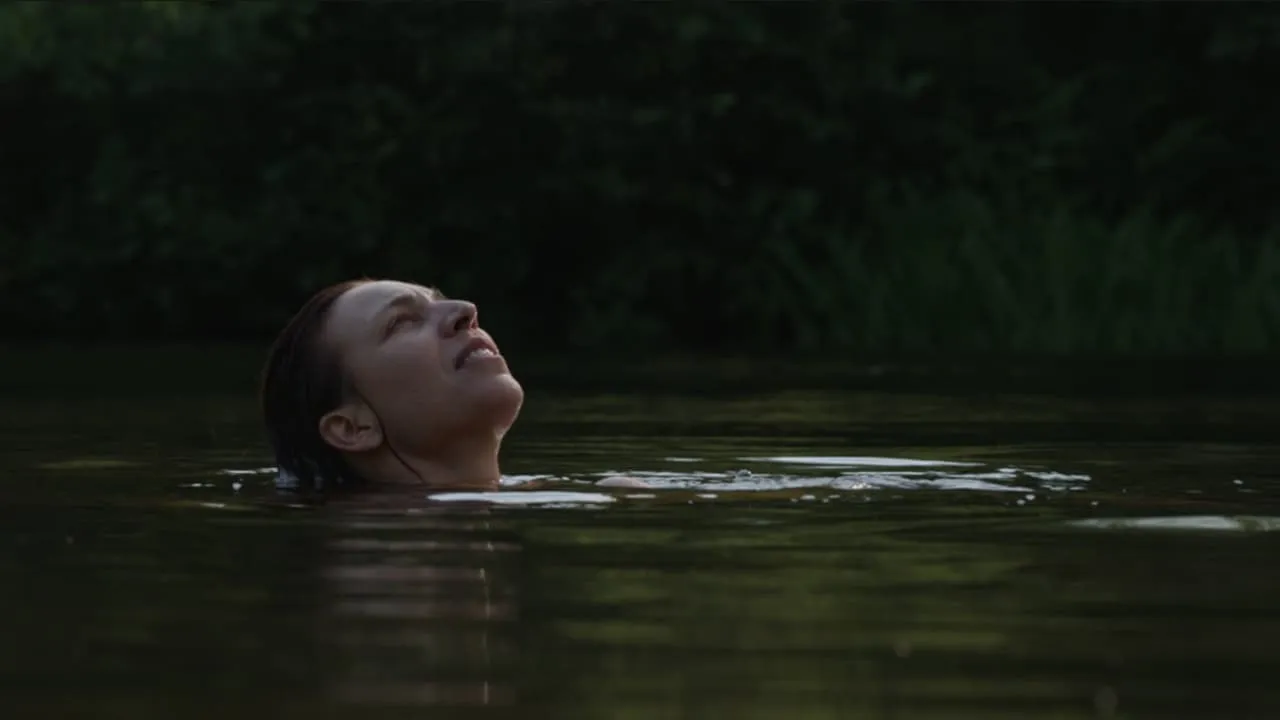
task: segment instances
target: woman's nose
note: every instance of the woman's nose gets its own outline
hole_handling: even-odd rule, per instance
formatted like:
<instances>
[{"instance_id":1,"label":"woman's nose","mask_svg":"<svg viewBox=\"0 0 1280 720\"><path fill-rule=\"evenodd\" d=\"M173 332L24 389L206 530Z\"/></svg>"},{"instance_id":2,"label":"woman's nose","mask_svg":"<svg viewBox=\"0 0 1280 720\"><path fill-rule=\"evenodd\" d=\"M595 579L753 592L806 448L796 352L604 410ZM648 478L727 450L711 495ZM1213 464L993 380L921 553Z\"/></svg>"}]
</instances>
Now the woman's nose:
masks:
<instances>
[{"instance_id":1,"label":"woman's nose","mask_svg":"<svg viewBox=\"0 0 1280 720\"><path fill-rule=\"evenodd\" d=\"M474 328L478 327L478 312L476 306L470 302L459 300L440 301L448 306L441 315L441 332L446 338Z\"/></svg>"}]
</instances>

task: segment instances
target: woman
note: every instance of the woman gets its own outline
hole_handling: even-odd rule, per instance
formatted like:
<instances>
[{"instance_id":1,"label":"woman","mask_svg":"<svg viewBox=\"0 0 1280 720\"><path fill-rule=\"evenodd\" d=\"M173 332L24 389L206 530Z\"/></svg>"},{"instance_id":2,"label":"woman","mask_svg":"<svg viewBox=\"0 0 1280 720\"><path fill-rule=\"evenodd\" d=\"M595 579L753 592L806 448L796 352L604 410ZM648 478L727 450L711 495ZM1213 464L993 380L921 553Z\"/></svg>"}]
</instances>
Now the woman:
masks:
<instances>
[{"instance_id":1,"label":"woman","mask_svg":"<svg viewBox=\"0 0 1280 720\"><path fill-rule=\"evenodd\" d=\"M498 456L502 438L517 417L523 401L523 389L510 372L494 341L478 326L476 306L468 302L448 299L435 289L396 281L354 280L324 288L307 301L285 327L270 350L263 377L262 406L270 443L281 475L306 490L365 485L477 490L497 490L500 478ZM644 487L630 478L609 478L602 485Z\"/></svg>"}]
</instances>

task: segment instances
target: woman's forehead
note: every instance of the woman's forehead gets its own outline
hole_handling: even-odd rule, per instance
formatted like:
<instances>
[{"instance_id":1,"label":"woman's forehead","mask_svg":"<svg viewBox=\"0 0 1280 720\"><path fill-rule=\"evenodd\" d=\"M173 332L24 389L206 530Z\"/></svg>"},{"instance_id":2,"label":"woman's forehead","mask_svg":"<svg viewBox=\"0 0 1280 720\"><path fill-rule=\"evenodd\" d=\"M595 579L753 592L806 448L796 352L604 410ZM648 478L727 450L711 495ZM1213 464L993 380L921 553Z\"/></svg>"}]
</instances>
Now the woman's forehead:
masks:
<instances>
[{"instance_id":1,"label":"woman's forehead","mask_svg":"<svg viewBox=\"0 0 1280 720\"><path fill-rule=\"evenodd\" d=\"M379 280L361 284L351 289L339 299L338 305L346 305L354 309L380 310L395 299L406 296L419 296L427 300L437 299L438 291L421 285L392 280Z\"/></svg>"},{"instance_id":2,"label":"woman's forehead","mask_svg":"<svg viewBox=\"0 0 1280 720\"><path fill-rule=\"evenodd\" d=\"M410 300L429 301L440 298L440 294L436 289L406 282L390 280L381 280L364 283L350 289L335 301L328 323L328 333L331 339L341 345L368 327L390 307Z\"/></svg>"}]
</instances>

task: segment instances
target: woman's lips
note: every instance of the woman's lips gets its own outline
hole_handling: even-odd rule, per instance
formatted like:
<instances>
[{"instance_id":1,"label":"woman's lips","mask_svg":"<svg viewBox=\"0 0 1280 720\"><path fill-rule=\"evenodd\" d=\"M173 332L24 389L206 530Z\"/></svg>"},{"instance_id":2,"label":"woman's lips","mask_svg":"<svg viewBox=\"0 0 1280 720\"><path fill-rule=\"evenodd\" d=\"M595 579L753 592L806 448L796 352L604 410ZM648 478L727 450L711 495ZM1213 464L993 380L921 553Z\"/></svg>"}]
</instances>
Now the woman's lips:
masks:
<instances>
[{"instance_id":1,"label":"woman's lips","mask_svg":"<svg viewBox=\"0 0 1280 720\"><path fill-rule=\"evenodd\" d=\"M468 362L474 359L489 358L501 358L496 346L489 338L477 337L469 341L458 354L455 360L455 369L460 369Z\"/></svg>"}]
</instances>

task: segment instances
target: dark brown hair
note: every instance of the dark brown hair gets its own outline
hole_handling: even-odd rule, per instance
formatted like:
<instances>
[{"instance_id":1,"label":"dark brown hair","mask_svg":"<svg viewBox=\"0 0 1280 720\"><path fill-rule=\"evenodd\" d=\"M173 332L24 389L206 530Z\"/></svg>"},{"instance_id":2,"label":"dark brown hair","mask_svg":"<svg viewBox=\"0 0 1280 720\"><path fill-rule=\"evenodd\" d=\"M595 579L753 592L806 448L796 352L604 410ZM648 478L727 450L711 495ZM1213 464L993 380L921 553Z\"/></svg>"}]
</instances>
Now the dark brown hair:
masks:
<instances>
[{"instance_id":1,"label":"dark brown hair","mask_svg":"<svg viewBox=\"0 0 1280 720\"><path fill-rule=\"evenodd\" d=\"M309 491L359 481L340 453L324 441L319 430L320 419L343 402L345 394L345 374L340 357L323 343L322 336L328 314L335 301L349 290L370 281L363 279L342 282L323 288L312 296L287 323L271 347L263 370L261 388L261 406L268 439L281 477L295 479L300 490Z\"/></svg>"}]
</instances>

